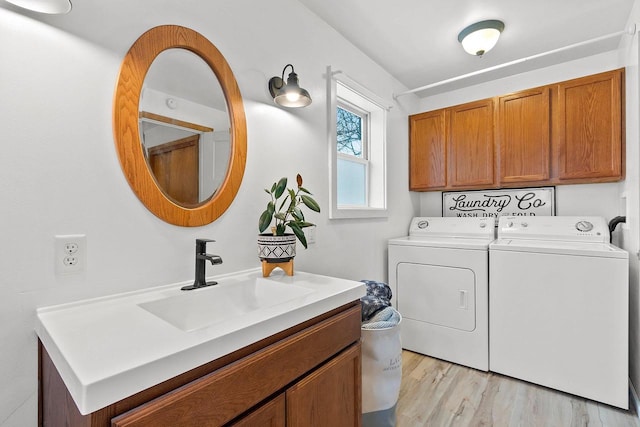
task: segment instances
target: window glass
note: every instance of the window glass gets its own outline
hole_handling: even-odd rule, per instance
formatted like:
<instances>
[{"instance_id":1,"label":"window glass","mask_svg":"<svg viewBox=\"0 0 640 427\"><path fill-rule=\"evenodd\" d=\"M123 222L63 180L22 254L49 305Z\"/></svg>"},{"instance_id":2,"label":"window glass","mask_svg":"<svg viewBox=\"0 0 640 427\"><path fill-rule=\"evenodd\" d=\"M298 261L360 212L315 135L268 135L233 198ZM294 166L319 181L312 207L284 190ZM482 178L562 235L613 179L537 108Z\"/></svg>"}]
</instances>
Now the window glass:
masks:
<instances>
[{"instance_id":1,"label":"window glass","mask_svg":"<svg viewBox=\"0 0 640 427\"><path fill-rule=\"evenodd\" d=\"M353 161L343 157L339 157L337 162L338 190L338 205L363 206L367 206L367 164L361 162Z\"/></svg>"},{"instance_id":2,"label":"window glass","mask_svg":"<svg viewBox=\"0 0 640 427\"><path fill-rule=\"evenodd\" d=\"M337 152L358 157L363 157L363 117L338 105L337 110Z\"/></svg>"}]
</instances>

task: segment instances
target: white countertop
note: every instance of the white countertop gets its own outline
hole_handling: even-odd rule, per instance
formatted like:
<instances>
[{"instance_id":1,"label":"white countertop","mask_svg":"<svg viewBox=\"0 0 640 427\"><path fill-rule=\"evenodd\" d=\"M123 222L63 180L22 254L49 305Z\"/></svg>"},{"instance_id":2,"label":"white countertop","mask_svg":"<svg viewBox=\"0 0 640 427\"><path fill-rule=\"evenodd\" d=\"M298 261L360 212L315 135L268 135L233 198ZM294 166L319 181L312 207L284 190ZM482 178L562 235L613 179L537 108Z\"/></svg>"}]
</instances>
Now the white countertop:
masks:
<instances>
[{"instance_id":1,"label":"white countertop","mask_svg":"<svg viewBox=\"0 0 640 427\"><path fill-rule=\"evenodd\" d=\"M220 283L212 287L188 291L179 290L186 282L38 309L36 332L50 356L81 413L86 415L145 389L281 331L365 296L365 285L359 282L301 272L297 272L290 277L277 270L269 278L263 278L260 270L249 271L212 277L207 280L216 280ZM217 293L247 281L254 282L257 288L261 283L293 285L310 290L296 293L295 297L224 320L197 328L186 327L182 329L162 319L139 305L187 294L191 296L215 288ZM217 307L213 303L210 310L215 311Z\"/></svg>"}]
</instances>

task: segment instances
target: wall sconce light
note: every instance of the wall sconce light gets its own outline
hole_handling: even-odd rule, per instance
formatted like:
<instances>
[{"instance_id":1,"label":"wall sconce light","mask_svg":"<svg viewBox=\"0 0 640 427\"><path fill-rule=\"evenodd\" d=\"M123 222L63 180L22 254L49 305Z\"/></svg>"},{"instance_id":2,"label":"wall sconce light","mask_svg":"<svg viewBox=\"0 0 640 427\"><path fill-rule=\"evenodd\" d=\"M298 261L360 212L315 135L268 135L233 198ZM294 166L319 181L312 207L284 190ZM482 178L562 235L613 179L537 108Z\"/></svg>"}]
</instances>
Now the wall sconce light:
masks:
<instances>
[{"instance_id":1,"label":"wall sconce light","mask_svg":"<svg viewBox=\"0 0 640 427\"><path fill-rule=\"evenodd\" d=\"M70 12L72 8L71 0L5 0L8 2L22 8L37 12L49 14L65 14Z\"/></svg>"},{"instance_id":2,"label":"wall sconce light","mask_svg":"<svg viewBox=\"0 0 640 427\"><path fill-rule=\"evenodd\" d=\"M298 81L298 76L295 72L292 64L287 64L282 71L282 77L275 76L270 79L268 84L270 93L276 104L286 107L295 108L308 106L312 101L308 91L300 87ZM288 76L286 85L284 82L284 75L288 67L291 67L291 72Z\"/></svg>"},{"instance_id":3,"label":"wall sconce light","mask_svg":"<svg viewBox=\"0 0 640 427\"><path fill-rule=\"evenodd\" d=\"M493 48L496 44L501 33L504 29L504 22L497 20L485 20L468 26L459 33L458 40L462 45L465 51L472 55L481 56Z\"/></svg>"}]
</instances>

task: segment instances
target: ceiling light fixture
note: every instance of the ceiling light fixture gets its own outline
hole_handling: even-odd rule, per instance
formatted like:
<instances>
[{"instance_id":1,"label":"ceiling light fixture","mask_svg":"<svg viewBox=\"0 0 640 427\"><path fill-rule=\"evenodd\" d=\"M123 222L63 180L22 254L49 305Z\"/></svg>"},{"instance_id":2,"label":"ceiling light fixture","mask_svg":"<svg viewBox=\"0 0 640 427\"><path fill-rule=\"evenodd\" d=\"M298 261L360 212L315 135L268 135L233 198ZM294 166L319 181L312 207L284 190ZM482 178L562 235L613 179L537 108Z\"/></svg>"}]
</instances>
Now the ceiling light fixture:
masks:
<instances>
[{"instance_id":1,"label":"ceiling light fixture","mask_svg":"<svg viewBox=\"0 0 640 427\"><path fill-rule=\"evenodd\" d=\"M472 55L481 56L493 48L496 44L501 33L504 29L504 22L497 20L485 20L468 26L459 33L458 40L462 45L465 51Z\"/></svg>"},{"instance_id":2,"label":"ceiling light fixture","mask_svg":"<svg viewBox=\"0 0 640 427\"><path fill-rule=\"evenodd\" d=\"M5 0L8 2L22 8L37 12L49 14L65 14L71 12L72 6L70 0Z\"/></svg>"},{"instance_id":3,"label":"ceiling light fixture","mask_svg":"<svg viewBox=\"0 0 640 427\"><path fill-rule=\"evenodd\" d=\"M295 108L308 106L312 101L308 91L300 87L298 81L298 76L295 72L292 64L287 64L282 71L282 77L275 76L270 79L268 84L270 93L276 104L286 107ZM288 67L291 67L291 72L288 76L286 85L284 82L284 75Z\"/></svg>"}]
</instances>

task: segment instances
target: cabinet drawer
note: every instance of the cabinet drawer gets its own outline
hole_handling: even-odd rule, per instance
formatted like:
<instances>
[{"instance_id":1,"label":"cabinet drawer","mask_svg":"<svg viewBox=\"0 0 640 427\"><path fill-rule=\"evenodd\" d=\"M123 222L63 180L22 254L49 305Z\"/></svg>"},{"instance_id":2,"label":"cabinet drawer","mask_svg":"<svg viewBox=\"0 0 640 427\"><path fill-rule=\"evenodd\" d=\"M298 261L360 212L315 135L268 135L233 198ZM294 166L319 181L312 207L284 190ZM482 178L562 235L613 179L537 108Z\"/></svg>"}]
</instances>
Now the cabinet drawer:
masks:
<instances>
[{"instance_id":1,"label":"cabinet drawer","mask_svg":"<svg viewBox=\"0 0 640 427\"><path fill-rule=\"evenodd\" d=\"M269 396L275 393L354 342L359 341L361 321L360 307L356 306L347 310L272 345L134 409L112 420L112 427L209 426L219 426L245 412Z\"/></svg>"}]
</instances>

